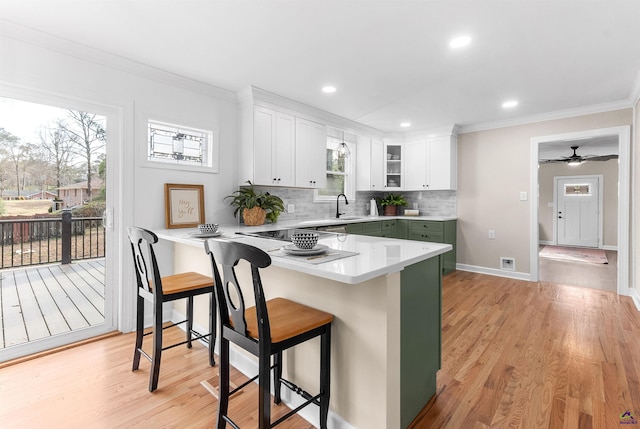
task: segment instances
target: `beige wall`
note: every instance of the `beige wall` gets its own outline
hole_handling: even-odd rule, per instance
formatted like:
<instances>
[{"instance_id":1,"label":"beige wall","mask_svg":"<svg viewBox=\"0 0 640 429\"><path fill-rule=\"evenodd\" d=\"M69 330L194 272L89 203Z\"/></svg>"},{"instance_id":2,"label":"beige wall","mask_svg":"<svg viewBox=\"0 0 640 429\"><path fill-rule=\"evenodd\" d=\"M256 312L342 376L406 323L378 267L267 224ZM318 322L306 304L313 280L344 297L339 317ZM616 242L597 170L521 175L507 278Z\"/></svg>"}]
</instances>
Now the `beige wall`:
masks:
<instances>
[{"instance_id":1,"label":"beige wall","mask_svg":"<svg viewBox=\"0 0 640 429\"><path fill-rule=\"evenodd\" d=\"M618 160L610 160L605 162L585 162L578 166L569 166L565 163L541 164L538 171L539 177L539 237L540 241L553 242L553 232L554 210L548 203L553 203L554 185L554 176L603 175L603 246L617 246L618 200L617 196L618 180Z\"/></svg>"},{"instance_id":2,"label":"beige wall","mask_svg":"<svg viewBox=\"0 0 640 429\"><path fill-rule=\"evenodd\" d=\"M530 190L530 154L531 138L535 137L627 125L632 125L633 109L624 109L615 111L547 121L490 130L460 134L458 140L458 183L457 202L458 228L458 263L483 268L498 269L500 256L516 258L516 272L530 273L530 216L529 201L519 201L519 192ZM487 239L489 229L496 230L496 239Z\"/></svg>"}]
</instances>

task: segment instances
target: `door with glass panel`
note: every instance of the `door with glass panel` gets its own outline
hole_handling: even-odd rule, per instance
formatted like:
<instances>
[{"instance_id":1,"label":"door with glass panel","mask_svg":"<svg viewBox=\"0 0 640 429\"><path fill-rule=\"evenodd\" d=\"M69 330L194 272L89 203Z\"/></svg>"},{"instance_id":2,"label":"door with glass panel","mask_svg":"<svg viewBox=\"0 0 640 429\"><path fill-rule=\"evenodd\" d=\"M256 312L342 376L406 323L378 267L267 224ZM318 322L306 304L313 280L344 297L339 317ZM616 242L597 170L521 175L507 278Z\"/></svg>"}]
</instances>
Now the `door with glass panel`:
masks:
<instances>
[{"instance_id":1,"label":"door with glass panel","mask_svg":"<svg viewBox=\"0 0 640 429\"><path fill-rule=\"evenodd\" d=\"M556 184L557 212L556 219L557 245L599 248L600 240L601 223L600 212L600 178L596 176L583 176L579 177L555 177Z\"/></svg>"},{"instance_id":2,"label":"door with glass panel","mask_svg":"<svg viewBox=\"0 0 640 429\"><path fill-rule=\"evenodd\" d=\"M106 280L113 267L107 255L113 232L108 229L113 198L107 186L107 178L111 170L107 162L108 136L117 115L103 107L34 95L27 100L0 93L0 138L3 142L0 146L0 242L2 253L0 257L0 362L71 343L113 330L115 325L113 293Z\"/></svg>"}]
</instances>

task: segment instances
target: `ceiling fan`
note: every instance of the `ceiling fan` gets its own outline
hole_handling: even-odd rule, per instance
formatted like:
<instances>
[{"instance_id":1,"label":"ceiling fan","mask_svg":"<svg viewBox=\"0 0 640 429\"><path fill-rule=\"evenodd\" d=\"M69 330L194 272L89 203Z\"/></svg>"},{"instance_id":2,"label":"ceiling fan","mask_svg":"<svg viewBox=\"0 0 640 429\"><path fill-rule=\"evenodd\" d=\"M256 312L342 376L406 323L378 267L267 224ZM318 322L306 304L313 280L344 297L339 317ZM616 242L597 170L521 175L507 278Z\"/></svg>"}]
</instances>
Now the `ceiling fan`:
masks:
<instances>
[{"instance_id":1,"label":"ceiling fan","mask_svg":"<svg viewBox=\"0 0 640 429\"><path fill-rule=\"evenodd\" d=\"M574 153L570 156L564 156L559 158L553 159L541 159L540 162L543 163L553 163L564 162L570 165L578 165L586 161L607 161L613 159L618 159L618 154L602 155L578 155L576 152L579 146L570 146Z\"/></svg>"}]
</instances>

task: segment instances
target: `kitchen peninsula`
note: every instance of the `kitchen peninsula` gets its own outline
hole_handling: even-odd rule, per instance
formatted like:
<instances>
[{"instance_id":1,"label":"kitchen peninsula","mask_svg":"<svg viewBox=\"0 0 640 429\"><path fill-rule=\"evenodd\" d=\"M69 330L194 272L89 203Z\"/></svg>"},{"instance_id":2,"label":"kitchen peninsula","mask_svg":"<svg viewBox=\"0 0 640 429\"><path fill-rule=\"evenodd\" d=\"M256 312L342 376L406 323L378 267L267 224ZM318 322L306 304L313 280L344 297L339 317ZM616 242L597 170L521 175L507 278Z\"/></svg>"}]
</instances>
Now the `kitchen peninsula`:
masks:
<instances>
[{"instance_id":1,"label":"kitchen peninsula","mask_svg":"<svg viewBox=\"0 0 640 429\"><path fill-rule=\"evenodd\" d=\"M441 307L441 289L440 256L453 248L447 244L345 234L322 233L319 243L337 251L356 252L351 256L318 264L272 255L272 266L260 271L267 298L282 296L334 314L335 318L332 333L331 401L329 418L335 428L405 428L435 393L437 372L440 367ZM203 240L189 235L196 230L156 230L160 238L173 243L174 272L192 270L210 275L210 266L203 249ZM306 391L317 391L318 343L313 341L287 353L285 359L285 373ZM286 242L243 234L275 229L273 224L260 227L222 226L223 239L239 240L274 254ZM244 372L255 373L255 363L237 350L233 355L232 365ZM205 300L196 303L196 321L205 319L209 309ZM251 287L250 274L242 266L238 271L241 285ZM302 416L317 424L317 410L310 408ZM292 398L282 392L285 402ZM253 295L247 291L244 298ZM277 228L286 226L279 222Z\"/></svg>"}]
</instances>

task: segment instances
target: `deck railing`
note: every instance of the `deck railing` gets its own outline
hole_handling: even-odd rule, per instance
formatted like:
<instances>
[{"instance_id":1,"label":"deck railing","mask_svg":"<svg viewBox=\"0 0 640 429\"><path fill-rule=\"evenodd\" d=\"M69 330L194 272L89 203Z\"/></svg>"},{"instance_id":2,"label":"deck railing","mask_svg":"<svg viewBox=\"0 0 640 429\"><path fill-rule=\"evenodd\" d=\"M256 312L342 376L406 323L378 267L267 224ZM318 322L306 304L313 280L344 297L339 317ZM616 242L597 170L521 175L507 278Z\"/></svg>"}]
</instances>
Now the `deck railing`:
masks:
<instances>
[{"instance_id":1,"label":"deck railing","mask_svg":"<svg viewBox=\"0 0 640 429\"><path fill-rule=\"evenodd\" d=\"M74 218L70 212L63 212L62 216L37 219L22 219L0 220L0 268L7 268L42 264L58 262L65 264L75 260L105 257L105 236L101 217L80 217Z\"/></svg>"}]
</instances>

